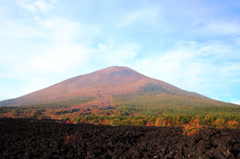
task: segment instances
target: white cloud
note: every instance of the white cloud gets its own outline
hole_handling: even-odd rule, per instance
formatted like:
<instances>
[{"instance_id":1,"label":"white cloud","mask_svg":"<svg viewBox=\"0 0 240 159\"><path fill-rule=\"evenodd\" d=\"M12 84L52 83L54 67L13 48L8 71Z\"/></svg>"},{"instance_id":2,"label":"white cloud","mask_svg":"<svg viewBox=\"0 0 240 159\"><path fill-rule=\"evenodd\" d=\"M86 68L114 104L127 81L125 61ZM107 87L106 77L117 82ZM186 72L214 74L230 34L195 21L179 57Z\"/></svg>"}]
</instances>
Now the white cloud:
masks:
<instances>
[{"instance_id":1,"label":"white cloud","mask_svg":"<svg viewBox=\"0 0 240 159\"><path fill-rule=\"evenodd\" d=\"M50 11L50 10L54 8L55 7L51 4L52 3L56 3L53 1L49 1L52 2L50 3L47 3L43 0L39 0L34 2L30 1L31 2L24 0L26 1L21 1L19 2L19 6L29 11L33 14L35 14L37 11L41 11L42 13L46 13Z\"/></svg>"},{"instance_id":2,"label":"white cloud","mask_svg":"<svg viewBox=\"0 0 240 159\"><path fill-rule=\"evenodd\" d=\"M240 100L233 99L231 102L232 103L240 105Z\"/></svg>"},{"instance_id":3,"label":"white cloud","mask_svg":"<svg viewBox=\"0 0 240 159\"><path fill-rule=\"evenodd\" d=\"M34 4L29 4L22 2L21 1L20 6L25 9L26 9L32 13L34 13L32 14L36 13L37 8L36 7Z\"/></svg>"},{"instance_id":4,"label":"white cloud","mask_svg":"<svg viewBox=\"0 0 240 159\"><path fill-rule=\"evenodd\" d=\"M51 3L56 3L58 1L56 0L50 0Z\"/></svg>"},{"instance_id":5,"label":"white cloud","mask_svg":"<svg viewBox=\"0 0 240 159\"><path fill-rule=\"evenodd\" d=\"M97 32L93 27L84 25L80 23L64 18L59 18L52 16L45 19L41 17L35 16L29 19L17 20L19 19L12 20L9 18L0 17L0 40L1 45L0 48L0 56L1 54L0 63L0 82L6 84L1 84L0 89L7 93L3 94L1 91L0 100L16 97L51 85L66 79L80 74L76 73L78 69L82 70L87 69L88 63L89 62L88 57L91 49L88 48L82 44L84 39L88 39ZM39 9L40 6L43 12L47 8L44 4L38 2L38 6L34 3L32 8ZM88 38L83 36L91 32ZM13 81L13 84L9 83L7 85L6 81ZM79 43L74 41L78 39Z\"/></svg>"},{"instance_id":6,"label":"white cloud","mask_svg":"<svg viewBox=\"0 0 240 159\"><path fill-rule=\"evenodd\" d=\"M232 34L236 34L234 35L238 34L239 36L240 32L240 24L238 20L233 21L229 20L215 21L213 20L208 22L201 28L200 29L201 31L209 34L227 35Z\"/></svg>"},{"instance_id":7,"label":"white cloud","mask_svg":"<svg viewBox=\"0 0 240 159\"><path fill-rule=\"evenodd\" d=\"M147 75L154 78L162 80L181 88L187 90L197 92L202 94L209 95L215 91L216 91L216 88L223 90L227 88L232 87L233 83L231 82L237 83L233 81L239 74L240 62L233 63L230 65L223 59L221 65L218 60L224 57L226 60L230 56L232 56L227 53L223 54L221 49L214 49L219 47L219 44L205 44L207 45L197 43L187 42L188 47L183 47L180 45L172 51L139 60L134 67L137 70L141 70L143 74ZM229 79L230 75L234 79Z\"/></svg>"},{"instance_id":8,"label":"white cloud","mask_svg":"<svg viewBox=\"0 0 240 159\"><path fill-rule=\"evenodd\" d=\"M52 48L53 47L41 49L40 50L38 54L39 55L29 59L29 63L28 65L32 66L33 69L43 73L47 70L46 74L47 73L51 73L60 74L63 72L67 72L67 71L79 66L79 64L84 65L86 65L87 60L88 56L88 50L83 47L84 46L78 45L73 45L69 46L67 45L63 45L65 46L60 46ZM40 52L43 52L42 55Z\"/></svg>"},{"instance_id":9,"label":"white cloud","mask_svg":"<svg viewBox=\"0 0 240 159\"><path fill-rule=\"evenodd\" d=\"M80 44L72 43L77 36L83 38L80 33L84 28L86 33L87 32L86 28L81 27L79 23L64 19L64 20L54 18L45 20L39 19L35 21L36 25L34 26L27 25L19 21L18 22L14 22L6 20L4 27L0 25L0 42L2 43L1 50L0 66L5 70L9 71L10 67L14 71L14 67L21 72L27 72L32 69L36 70L36 72L45 69L49 71L54 68L57 72L57 66L59 67L63 66L68 69L76 60L82 61L80 60L85 58L87 52L84 46ZM39 69L35 68L36 65Z\"/></svg>"},{"instance_id":10,"label":"white cloud","mask_svg":"<svg viewBox=\"0 0 240 159\"><path fill-rule=\"evenodd\" d=\"M81 73L77 74L76 73L78 69L83 70L89 66L88 53L87 49L80 45L73 45L69 46L65 45L66 46L57 46L40 48L38 47L32 49L36 50L35 55L31 55L28 57L25 56L21 57L21 54L8 58L0 59L1 62L0 67L3 68L1 71L0 81L14 81L13 84L6 83L1 86L1 90L5 90L6 94L3 96L6 98L11 98L26 94L49 86L71 77L82 74Z\"/></svg>"},{"instance_id":11,"label":"white cloud","mask_svg":"<svg viewBox=\"0 0 240 159\"><path fill-rule=\"evenodd\" d=\"M122 65L126 65L132 62L136 56L138 52L141 47L140 45L133 43L124 43L126 44L122 44L122 45L115 48L114 46L106 50L102 51L100 59L103 61L105 61L104 63L109 65L110 66Z\"/></svg>"},{"instance_id":12,"label":"white cloud","mask_svg":"<svg viewBox=\"0 0 240 159\"><path fill-rule=\"evenodd\" d=\"M35 2L35 6L39 8L42 12L46 13L50 10L54 8L52 5L43 1L37 0L39 1Z\"/></svg>"},{"instance_id":13,"label":"white cloud","mask_svg":"<svg viewBox=\"0 0 240 159\"><path fill-rule=\"evenodd\" d=\"M229 64L225 65L225 67L221 69L220 74L221 77L229 77L238 76L240 71L240 64L238 63L227 63Z\"/></svg>"},{"instance_id":14,"label":"white cloud","mask_svg":"<svg viewBox=\"0 0 240 159\"><path fill-rule=\"evenodd\" d=\"M239 45L240 45L240 37L237 37L234 39L236 44Z\"/></svg>"},{"instance_id":15,"label":"white cloud","mask_svg":"<svg viewBox=\"0 0 240 159\"><path fill-rule=\"evenodd\" d=\"M42 35L46 37L48 39L53 41L57 43L62 43L66 44L67 43L71 43L77 36L81 36L81 33L83 33L83 29L85 29L86 32L88 29L82 27L85 27L80 23L72 21L71 21L68 19L60 19L56 18L44 19L38 17L36 18L35 18L39 28L38 30L42 30L43 28L43 32Z\"/></svg>"},{"instance_id":16,"label":"white cloud","mask_svg":"<svg viewBox=\"0 0 240 159\"><path fill-rule=\"evenodd\" d=\"M26 25L23 23L19 21L14 21L6 19L2 19L1 18L2 22L0 22L1 23L5 25L0 25L0 38L5 38L6 40L10 38L30 38L38 36L40 36L40 34L36 29L36 28Z\"/></svg>"},{"instance_id":17,"label":"white cloud","mask_svg":"<svg viewBox=\"0 0 240 159\"><path fill-rule=\"evenodd\" d=\"M159 22L160 18L158 17L159 13L159 8L157 7L150 7L152 8L147 8L141 9L134 11L130 11L123 14L123 16L119 19L117 19L117 26L124 27L125 27L132 24L133 23L141 21L147 22L153 24L155 24L157 19Z\"/></svg>"},{"instance_id":18,"label":"white cloud","mask_svg":"<svg viewBox=\"0 0 240 159\"><path fill-rule=\"evenodd\" d=\"M102 44L99 44L99 48L102 49L106 49L106 46Z\"/></svg>"},{"instance_id":19,"label":"white cloud","mask_svg":"<svg viewBox=\"0 0 240 159\"><path fill-rule=\"evenodd\" d=\"M85 66L88 60L89 50L81 45L64 45L58 46L56 45L52 46L44 47L39 46L32 46L31 50L29 50L28 55L23 55L18 53L17 51L11 55L4 55L2 59L0 59L1 64L0 65L3 69L4 78L7 78L12 75L16 78L24 79L26 75L29 76L33 75L37 78L43 75L47 76L52 74L59 75L69 72L73 69L73 70L78 67ZM33 55L32 50L35 50Z\"/></svg>"}]
</instances>

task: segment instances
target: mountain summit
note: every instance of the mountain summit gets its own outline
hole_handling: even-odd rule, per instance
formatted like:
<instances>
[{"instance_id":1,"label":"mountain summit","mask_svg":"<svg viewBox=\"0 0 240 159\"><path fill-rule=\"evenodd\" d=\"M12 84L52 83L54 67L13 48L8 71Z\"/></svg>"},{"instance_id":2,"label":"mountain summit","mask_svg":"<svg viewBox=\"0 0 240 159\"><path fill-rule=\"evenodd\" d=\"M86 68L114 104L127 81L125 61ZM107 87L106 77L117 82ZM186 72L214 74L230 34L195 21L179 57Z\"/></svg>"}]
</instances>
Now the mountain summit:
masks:
<instances>
[{"instance_id":1,"label":"mountain summit","mask_svg":"<svg viewBox=\"0 0 240 159\"><path fill-rule=\"evenodd\" d=\"M79 89L91 87L96 87L107 84L108 85L123 85L129 83L135 82L144 79L148 78L147 77L129 68L125 67L113 66L115 67L110 67L97 71L81 76L75 77L69 80L64 81L62 84L67 85L69 84L74 85L74 88Z\"/></svg>"},{"instance_id":2,"label":"mountain summit","mask_svg":"<svg viewBox=\"0 0 240 159\"><path fill-rule=\"evenodd\" d=\"M106 107L133 106L158 106L165 105L172 106L170 105L189 106L200 106L231 105L231 104L213 100L199 94L183 90L176 87L165 82L151 78L139 73L138 72L127 67L114 66L103 69L87 74L71 78L46 88L17 98L3 101L0 102L0 106L67 106L84 107L89 106Z\"/></svg>"}]
</instances>

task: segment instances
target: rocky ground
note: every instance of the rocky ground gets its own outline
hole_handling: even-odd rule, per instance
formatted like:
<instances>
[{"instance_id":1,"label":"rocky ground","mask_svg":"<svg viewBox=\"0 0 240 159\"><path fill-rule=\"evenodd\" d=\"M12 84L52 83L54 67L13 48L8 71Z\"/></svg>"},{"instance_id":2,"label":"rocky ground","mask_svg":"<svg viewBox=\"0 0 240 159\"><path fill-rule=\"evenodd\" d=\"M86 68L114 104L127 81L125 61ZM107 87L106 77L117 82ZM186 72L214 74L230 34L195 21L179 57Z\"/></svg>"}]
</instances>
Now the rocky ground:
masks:
<instances>
[{"instance_id":1,"label":"rocky ground","mask_svg":"<svg viewBox=\"0 0 240 159\"><path fill-rule=\"evenodd\" d=\"M232 130L226 129L220 130L211 128L207 128L197 135L191 136L182 135L182 128L164 127L143 127L123 126L115 127L102 125L80 124L63 124L51 121L37 121L10 119L0 119L0 158L4 159L15 158L104 158L151 158L161 158L165 159L178 158L214 159L236 158L240 159L240 130Z\"/></svg>"}]
</instances>

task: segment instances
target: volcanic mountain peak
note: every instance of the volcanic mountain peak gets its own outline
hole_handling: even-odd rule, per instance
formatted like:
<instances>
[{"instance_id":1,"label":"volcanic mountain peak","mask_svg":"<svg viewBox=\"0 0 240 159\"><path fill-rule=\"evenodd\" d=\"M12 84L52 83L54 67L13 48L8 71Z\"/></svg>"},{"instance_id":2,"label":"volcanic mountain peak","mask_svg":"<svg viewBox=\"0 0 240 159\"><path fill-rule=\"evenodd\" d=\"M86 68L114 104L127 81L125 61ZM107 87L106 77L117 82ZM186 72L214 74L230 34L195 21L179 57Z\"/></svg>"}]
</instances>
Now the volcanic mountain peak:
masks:
<instances>
[{"instance_id":1,"label":"volcanic mountain peak","mask_svg":"<svg viewBox=\"0 0 240 159\"><path fill-rule=\"evenodd\" d=\"M121 83L127 83L132 82L146 78L147 77L127 67L112 66L114 67L109 67L92 73L85 75L85 78L91 78L91 81L94 81L98 83L106 83L110 84L110 83L114 84Z\"/></svg>"},{"instance_id":2,"label":"volcanic mountain peak","mask_svg":"<svg viewBox=\"0 0 240 159\"><path fill-rule=\"evenodd\" d=\"M67 85L73 89L82 89L92 87L97 87L103 85L120 85L135 82L144 79L149 78L127 67L112 66L114 67L110 67L103 69L87 74L71 78L60 83L58 84Z\"/></svg>"},{"instance_id":3,"label":"volcanic mountain peak","mask_svg":"<svg viewBox=\"0 0 240 159\"><path fill-rule=\"evenodd\" d=\"M226 103L215 101L198 94L180 89L163 81L154 79L141 74L127 67L113 66L83 75L74 77L61 82L44 89L31 93L15 99L6 100L0 102L0 106L17 106L45 104L63 105L72 106L76 105L78 106L83 105L87 106L96 105L100 107L105 107L117 105L119 106L124 105L142 105L146 106L153 105L154 102L156 106L163 105L190 105L188 106L197 105L226 105Z\"/></svg>"}]
</instances>

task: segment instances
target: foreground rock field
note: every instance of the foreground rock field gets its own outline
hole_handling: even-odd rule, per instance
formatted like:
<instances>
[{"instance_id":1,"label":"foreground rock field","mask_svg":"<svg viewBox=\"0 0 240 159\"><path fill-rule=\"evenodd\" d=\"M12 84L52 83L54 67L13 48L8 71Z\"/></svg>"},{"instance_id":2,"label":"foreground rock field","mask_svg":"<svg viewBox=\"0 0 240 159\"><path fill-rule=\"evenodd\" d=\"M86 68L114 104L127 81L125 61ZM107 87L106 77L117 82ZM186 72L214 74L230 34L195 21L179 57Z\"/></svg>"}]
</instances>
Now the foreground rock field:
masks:
<instances>
[{"instance_id":1,"label":"foreground rock field","mask_svg":"<svg viewBox=\"0 0 240 159\"><path fill-rule=\"evenodd\" d=\"M206 128L197 135L191 136L182 135L182 128L166 127L144 127L122 126L115 127L103 125L79 124L71 124L59 123L51 121L37 121L13 119L0 119L0 158L4 159L15 158L103 158L147 158L154 159L161 158L165 159L174 158L218 159L230 158L233 159L237 158L240 159L240 130L221 129Z\"/></svg>"}]
</instances>

